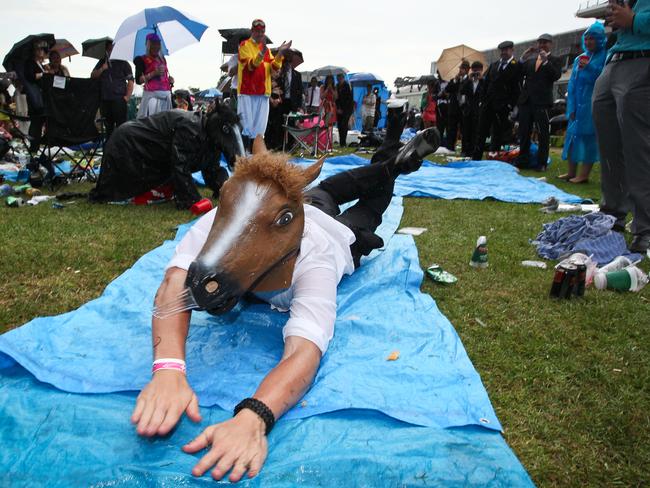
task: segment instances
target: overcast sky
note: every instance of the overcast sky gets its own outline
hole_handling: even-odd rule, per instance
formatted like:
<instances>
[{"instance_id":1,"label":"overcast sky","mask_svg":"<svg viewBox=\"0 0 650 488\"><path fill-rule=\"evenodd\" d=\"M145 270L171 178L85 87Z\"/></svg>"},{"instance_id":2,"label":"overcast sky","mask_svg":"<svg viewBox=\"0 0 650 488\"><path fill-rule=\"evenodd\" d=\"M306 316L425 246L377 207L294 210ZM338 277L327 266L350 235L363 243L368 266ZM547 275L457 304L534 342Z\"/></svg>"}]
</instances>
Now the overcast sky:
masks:
<instances>
[{"instance_id":1,"label":"overcast sky","mask_svg":"<svg viewBox=\"0 0 650 488\"><path fill-rule=\"evenodd\" d=\"M14 43L30 33L51 32L58 38L66 38L81 51L81 43L86 39L114 35L123 19L145 8L169 5L192 14L210 26L199 43L168 56L169 71L176 78L176 88L195 86L206 88L217 83L221 61L221 39L217 29L249 26L254 18L263 18L267 25L267 35L277 44L292 38L295 47L304 53L305 62L298 70L312 69L329 64L344 66L351 71L370 71L382 77L390 88L397 76L418 76L429 72L431 62L437 59L443 48L463 43L479 50L493 47L505 39L520 41L531 39L544 32L557 33L588 26L592 21L575 18L579 0L547 0L541 2L526 0L418 0L396 1L376 0L372 3L349 0L334 0L315 2L245 0L229 1L207 0L177 1L111 0L100 2L93 0L4 0L0 33L0 58L4 57ZM63 60L73 76L87 77L96 62L92 59L77 56Z\"/></svg>"}]
</instances>

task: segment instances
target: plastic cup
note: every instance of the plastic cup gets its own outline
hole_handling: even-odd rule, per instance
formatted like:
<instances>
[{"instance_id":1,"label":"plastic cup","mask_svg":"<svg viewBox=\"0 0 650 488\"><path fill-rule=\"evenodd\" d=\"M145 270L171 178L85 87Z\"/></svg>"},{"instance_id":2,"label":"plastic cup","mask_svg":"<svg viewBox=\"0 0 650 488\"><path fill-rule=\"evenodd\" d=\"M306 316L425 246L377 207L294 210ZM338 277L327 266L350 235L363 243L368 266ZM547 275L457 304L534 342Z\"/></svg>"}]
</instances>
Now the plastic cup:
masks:
<instances>
[{"instance_id":1,"label":"plastic cup","mask_svg":"<svg viewBox=\"0 0 650 488\"><path fill-rule=\"evenodd\" d=\"M606 288L610 290L629 291L637 287L637 280L636 273L635 273L627 268L622 270L605 273L597 273L594 279L594 281L596 288L601 290Z\"/></svg>"},{"instance_id":2,"label":"plastic cup","mask_svg":"<svg viewBox=\"0 0 650 488\"><path fill-rule=\"evenodd\" d=\"M190 209L191 213L195 215L200 215L209 212L213 207L212 203L209 199L205 198L193 204Z\"/></svg>"}]
</instances>

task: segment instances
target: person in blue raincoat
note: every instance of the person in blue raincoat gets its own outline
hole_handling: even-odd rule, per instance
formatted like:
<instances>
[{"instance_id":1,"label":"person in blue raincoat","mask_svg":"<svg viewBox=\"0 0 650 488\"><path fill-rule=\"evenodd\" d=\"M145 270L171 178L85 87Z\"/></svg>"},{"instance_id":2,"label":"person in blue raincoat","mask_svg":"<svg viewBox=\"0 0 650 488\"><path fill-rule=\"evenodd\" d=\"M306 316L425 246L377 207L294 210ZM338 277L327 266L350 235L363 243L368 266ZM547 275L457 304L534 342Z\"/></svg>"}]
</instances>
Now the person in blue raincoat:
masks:
<instances>
[{"instance_id":1,"label":"person in blue raincoat","mask_svg":"<svg viewBox=\"0 0 650 488\"><path fill-rule=\"evenodd\" d=\"M583 35L583 45L584 53L575 59L568 89L567 108L567 117L569 121L562 158L568 161L568 172L558 177L573 183L587 183L593 166L600 158L592 114L592 96L595 84L605 65L606 59L606 44L607 40L603 23L595 22ZM578 173L578 163L582 163Z\"/></svg>"}]
</instances>

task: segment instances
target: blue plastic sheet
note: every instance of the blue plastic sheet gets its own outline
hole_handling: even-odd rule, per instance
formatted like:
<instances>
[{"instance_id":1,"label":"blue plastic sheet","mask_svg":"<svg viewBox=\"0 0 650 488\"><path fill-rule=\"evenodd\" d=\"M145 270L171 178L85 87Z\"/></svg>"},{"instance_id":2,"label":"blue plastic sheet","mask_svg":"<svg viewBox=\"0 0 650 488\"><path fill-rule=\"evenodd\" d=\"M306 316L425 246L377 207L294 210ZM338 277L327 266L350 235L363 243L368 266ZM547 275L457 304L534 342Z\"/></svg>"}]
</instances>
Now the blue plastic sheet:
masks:
<instances>
[{"instance_id":1,"label":"blue plastic sheet","mask_svg":"<svg viewBox=\"0 0 650 488\"><path fill-rule=\"evenodd\" d=\"M305 397L306 406L297 406L287 414L286 418L300 418L350 408L377 410L397 419L417 425L443 427L478 425L497 430L501 429L486 392L454 329L430 296L419 292L422 274L412 237L397 235L390 238L399 223L402 211L401 200L395 198L386 213L380 232L389 244L384 252L378 253L351 276L345 277L339 287L335 336L323 361L313 386ZM77 310L57 317L39 318L0 337L0 351L10 356L41 380L66 391L88 393L139 390L149 381L151 359L150 312L155 292L162 278L164 267L173 253L175 242L168 242L144 256L129 270L109 285L102 296ZM187 345L188 378L203 406L218 406L229 411L243 398L250 396L265 375L281 358L283 347L281 329L288 317L264 304L243 304L225 316L215 317L203 312L193 314ZM389 362L385 359L394 349L401 352L399 361ZM184 228L178 233L177 240L184 234Z\"/></svg>"},{"instance_id":2,"label":"blue plastic sheet","mask_svg":"<svg viewBox=\"0 0 650 488\"><path fill-rule=\"evenodd\" d=\"M43 486L60 487L88 486L93 487L214 486L215 482L208 476L193 478L189 473L199 457L182 453L180 447L200 433L205 426L227 419L231 414L217 408L202 409L203 422L196 425L184 418L176 430L167 437L149 440L137 437L128 420L135 400L135 393L119 393L99 395L81 395L62 392L37 381L21 367L0 369L0 440L4 447L0 451L0 486L25 487ZM506 487L526 487L534 485L499 433L475 427L451 429L424 428L406 424L372 411L348 410L305 419L279 422L269 438L269 456L261 473L251 481L241 482L238 486L289 488L300 486L381 487L385 486Z\"/></svg>"},{"instance_id":3,"label":"blue plastic sheet","mask_svg":"<svg viewBox=\"0 0 650 488\"><path fill-rule=\"evenodd\" d=\"M567 193L550 184L533 178L521 176L514 167L506 163L495 161L482 161L458 162L442 165L426 161L417 172L398 177L395 187L394 194L398 196L425 197L441 199L456 199L479 200L490 199L513 203L542 203L551 196L565 203L580 203L585 200L578 196ZM369 164L369 160L354 155L327 158L318 181L337 173L359 166ZM204 183L198 172L193 178L200 184ZM306 164L313 162L312 160L296 160L297 163Z\"/></svg>"},{"instance_id":4,"label":"blue plastic sheet","mask_svg":"<svg viewBox=\"0 0 650 488\"><path fill-rule=\"evenodd\" d=\"M379 232L387 243L386 249L373 254L353 276L343 280L339 292L339 316L336 333L313 387L300 405L280 420L269 439L269 457L260 476L242 485L284 487L303 486L532 486L530 478L498 432L500 428L482 384L452 326L428 296L419 292L422 275L411 236L390 236L398 226L402 212L401 199L393 199ZM0 337L0 394L0 442L9 448L0 450L0 486L185 486L215 483L207 476L197 480L189 474L198 457L182 453L179 448L209 425L227 419L235 402L250 394L266 370L280 357L282 345L280 329L287 317L261 305L247 305L221 319L194 313L188 346L189 379L201 399L203 422L198 426L184 418L169 436L152 440L139 438L129 420L137 393L119 391L139 389L147 381L150 364L149 309L165 263L173 251L175 242L168 242L142 257L133 267L108 286L101 298L63 316L37 319ZM394 349L402 353L398 361L388 362L384 359ZM64 392L114 392L102 394L77 394ZM180 228L177 239L188 229Z\"/></svg>"},{"instance_id":5,"label":"blue plastic sheet","mask_svg":"<svg viewBox=\"0 0 650 488\"><path fill-rule=\"evenodd\" d=\"M553 196L564 203L581 203L583 198L563 192L553 185L533 178L521 176L513 166L499 161L480 161L456 162L443 165L425 161L418 171L397 178L394 193L398 196L425 197L443 199L460 199L479 200L490 199L513 203L540 203ZM369 164L368 160L356 155L345 155L326 159L320 179L357 166ZM310 161L304 160L297 162L305 164Z\"/></svg>"}]
</instances>

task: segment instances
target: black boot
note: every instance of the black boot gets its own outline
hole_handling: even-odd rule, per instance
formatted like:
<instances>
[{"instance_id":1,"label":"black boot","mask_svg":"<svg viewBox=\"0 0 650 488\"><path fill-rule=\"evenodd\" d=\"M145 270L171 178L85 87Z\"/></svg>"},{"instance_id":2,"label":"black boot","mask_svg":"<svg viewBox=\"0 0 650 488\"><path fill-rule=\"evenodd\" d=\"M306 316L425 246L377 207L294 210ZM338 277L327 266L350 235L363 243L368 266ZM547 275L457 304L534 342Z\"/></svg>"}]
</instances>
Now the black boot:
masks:
<instances>
[{"instance_id":1,"label":"black boot","mask_svg":"<svg viewBox=\"0 0 650 488\"><path fill-rule=\"evenodd\" d=\"M437 129L432 127L420 132L401 148L398 153L393 168L394 175L401 174L409 174L419 169L425 157L435 152L440 145L441 141L440 135Z\"/></svg>"}]
</instances>

